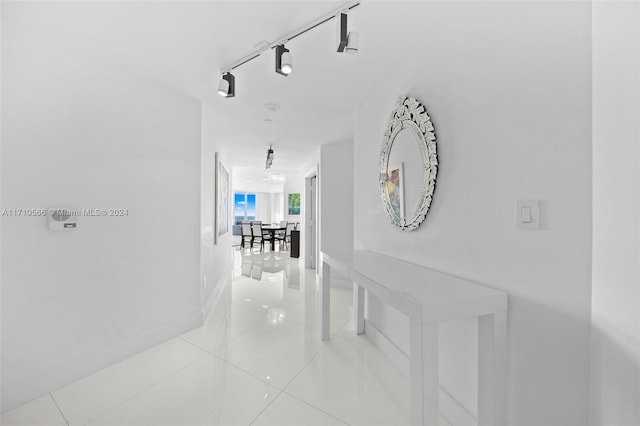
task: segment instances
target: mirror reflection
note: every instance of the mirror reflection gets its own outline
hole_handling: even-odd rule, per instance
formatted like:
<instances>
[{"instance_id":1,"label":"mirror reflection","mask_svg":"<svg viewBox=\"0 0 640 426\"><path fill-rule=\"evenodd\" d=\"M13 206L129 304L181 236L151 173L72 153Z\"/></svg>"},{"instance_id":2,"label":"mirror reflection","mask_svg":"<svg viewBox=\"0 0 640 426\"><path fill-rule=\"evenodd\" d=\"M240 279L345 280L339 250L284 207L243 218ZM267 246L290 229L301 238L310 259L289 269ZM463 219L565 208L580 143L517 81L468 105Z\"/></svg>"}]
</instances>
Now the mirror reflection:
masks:
<instances>
[{"instance_id":1,"label":"mirror reflection","mask_svg":"<svg viewBox=\"0 0 640 426\"><path fill-rule=\"evenodd\" d=\"M421 189L424 179L424 169L421 152L419 148L419 139L412 129L404 128L398 132L394 139L390 150L386 173L388 177L387 186L387 192L390 204L394 212L400 219L407 220L415 214L420 198Z\"/></svg>"},{"instance_id":2,"label":"mirror reflection","mask_svg":"<svg viewBox=\"0 0 640 426\"><path fill-rule=\"evenodd\" d=\"M286 253L274 252L266 252L246 253L242 250L238 250L236 256L236 264L240 259L240 266L239 270L240 274L258 281L263 280L263 273L271 274L284 284L288 289L300 289L300 271L298 263L289 261L290 257Z\"/></svg>"}]
</instances>

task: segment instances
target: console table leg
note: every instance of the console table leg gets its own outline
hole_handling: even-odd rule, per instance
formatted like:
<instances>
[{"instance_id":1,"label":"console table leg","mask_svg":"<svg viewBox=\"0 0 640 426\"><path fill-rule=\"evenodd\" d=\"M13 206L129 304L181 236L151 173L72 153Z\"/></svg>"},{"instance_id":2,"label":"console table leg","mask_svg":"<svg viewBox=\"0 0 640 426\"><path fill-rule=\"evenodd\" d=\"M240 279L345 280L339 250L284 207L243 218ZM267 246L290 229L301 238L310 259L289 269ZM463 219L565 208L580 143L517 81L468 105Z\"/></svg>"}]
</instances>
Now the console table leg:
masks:
<instances>
[{"instance_id":1,"label":"console table leg","mask_svg":"<svg viewBox=\"0 0 640 426\"><path fill-rule=\"evenodd\" d=\"M353 316L354 330L356 334L360 335L364 333L364 288L354 282L353 285L354 290L353 293Z\"/></svg>"},{"instance_id":2,"label":"console table leg","mask_svg":"<svg viewBox=\"0 0 640 426\"><path fill-rule=\"evenodd\" d=\"M330 336L330 266L324 260L322 263L322 276L320 290L320 315L321 337L322 340L329 340Z\"/></svg>"},{"instance_id":3,"label":"console table leg","mask_svg":"<svg viewBox=\"0 0 640 426\"><path fill-rule=\"evenodd\" d=\"M412 425L422 425L437 426L439 422L439 376L438 371L439 367L438 352L438 324L423 324L419 321L414 319L410 324L410 413Z\"/></svg>"},{"instance_id":4,"label":"console table leg","mask_svg":"<svg viewBox=\"0 0 640 426\"><path fill-rule=\"evenodd\" d=\"M502 313L485 315L478 317L478 426L501 426L506 424L506 382L505 378L506 366L506 313Z\"/></svg>"}]
</instances>

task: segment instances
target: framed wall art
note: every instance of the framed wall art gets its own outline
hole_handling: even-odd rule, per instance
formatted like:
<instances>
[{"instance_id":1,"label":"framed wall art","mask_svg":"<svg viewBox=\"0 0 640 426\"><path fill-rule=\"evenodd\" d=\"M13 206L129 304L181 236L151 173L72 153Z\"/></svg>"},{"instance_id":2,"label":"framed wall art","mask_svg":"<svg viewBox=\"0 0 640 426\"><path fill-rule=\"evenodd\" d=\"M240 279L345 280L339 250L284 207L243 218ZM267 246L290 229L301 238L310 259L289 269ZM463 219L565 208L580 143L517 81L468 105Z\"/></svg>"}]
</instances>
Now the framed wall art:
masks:
<instances>
[{"instance_id":1,"label":"framed wall art","mask_svg":"<svg viewBox=\"0 0 640 426\"><path fill-rule=\"evenodd\" d=\"M215 243L217 244L221 236L229 231L230 181L228 172L220 160L218 152L215 155L215 197L216 201L215 218Z\"/></svg>"},{"instance_id":2,"label":"framed wall art","mask_svg":"<svg viewBox=\"0 0 640 426\"><path fill-rule=\"evenodd\" d=\"M300 215L300 193L290 193L288 196L288 215Z\"/></svg>"}]
</instances>

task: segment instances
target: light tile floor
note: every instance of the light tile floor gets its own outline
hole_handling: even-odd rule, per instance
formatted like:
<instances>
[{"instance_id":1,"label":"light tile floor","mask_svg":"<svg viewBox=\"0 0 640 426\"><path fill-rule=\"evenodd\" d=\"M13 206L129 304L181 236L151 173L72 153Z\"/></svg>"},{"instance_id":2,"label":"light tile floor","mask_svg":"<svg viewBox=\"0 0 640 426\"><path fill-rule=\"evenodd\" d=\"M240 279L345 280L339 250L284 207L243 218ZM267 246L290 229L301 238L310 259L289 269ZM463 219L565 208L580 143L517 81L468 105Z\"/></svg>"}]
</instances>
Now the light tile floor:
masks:
<instances>
[{"instance_id":1,"label":"light tile floor","mask_svg":"<svg viewBox=\"0 0 640 426\"><path fill-rule=\"evenodd\" d=\"M1 425L364 425L408 425L408 381L365 336L358 336L351 332L349 318L351 294L348 290L331 289L331 340L322 343L318 334L318 297L315 271L301 268L298 259L290 259L285 252L248 253L235 250L234 277L203 325L185 334L95 373L2 415ZM442 417L441 424L448 424Z\"/></svg>"}]
</instances>

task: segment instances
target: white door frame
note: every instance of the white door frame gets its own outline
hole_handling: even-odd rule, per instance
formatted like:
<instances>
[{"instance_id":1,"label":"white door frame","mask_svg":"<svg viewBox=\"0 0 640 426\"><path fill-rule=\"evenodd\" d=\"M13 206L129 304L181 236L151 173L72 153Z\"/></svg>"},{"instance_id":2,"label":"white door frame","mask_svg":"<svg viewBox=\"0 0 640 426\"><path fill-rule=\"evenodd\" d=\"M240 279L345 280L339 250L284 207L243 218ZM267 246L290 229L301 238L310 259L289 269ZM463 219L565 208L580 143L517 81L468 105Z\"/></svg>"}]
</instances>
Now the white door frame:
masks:
<instances>
[{"instance_id":1,"label":"white door frame","mask_svg":"<svg viewBox=\"0 0 640 426\"><path fill-rule=\"evenodd\" d=\"M307 231L307 238L305 238L305 258L304 263L306 268L316 269L317 265L319 243L318 239L319 231L319 197L318 178L319 174L318 165L315 170L305 177L305 204L304 208L305 216L305 225L304 227Z\"/></svg>"}]
</instances>

